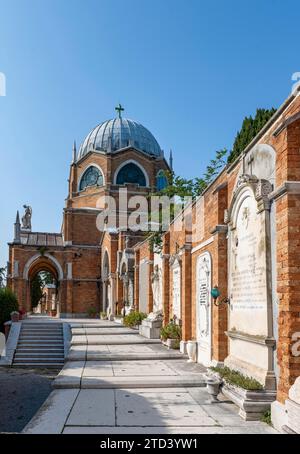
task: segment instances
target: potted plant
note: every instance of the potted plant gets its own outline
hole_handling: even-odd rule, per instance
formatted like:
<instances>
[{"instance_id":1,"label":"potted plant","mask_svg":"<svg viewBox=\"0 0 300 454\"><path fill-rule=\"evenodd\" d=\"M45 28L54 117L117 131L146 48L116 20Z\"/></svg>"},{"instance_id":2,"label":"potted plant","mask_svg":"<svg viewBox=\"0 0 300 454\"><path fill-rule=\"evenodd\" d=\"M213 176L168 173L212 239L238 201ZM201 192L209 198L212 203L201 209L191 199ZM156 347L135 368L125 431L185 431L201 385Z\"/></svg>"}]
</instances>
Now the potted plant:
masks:
<instances>
[{"instance_id":1,"label":"potted plant","mask_svg":"<svg viewBox=\"0 0 300 454\"><path fill-rule=\"evenodd\" d=\"M107 313L103 311L100 313L100 319L103 320L107 320L108 316L107 318Z\"/></svg>"},{"instance_id":2,"label":"potted plant","mask_svg":"<svg viewBox=\"0 0 300 454\"><path fill-rule=\"evenodd\" d=\"M254 378L243 374L238 371L225 366L226 367L211 367L210 369L214 374L214 378L218 377L222 379L222 392L224 396L232 401L240 408L239 414L244 420L251 421L260 420L263 414L270 409L271 404L276 398L276 391L274 390L265 389L263 385Z\"/></svg>"},{"instance_id":3,"label":"potted plant","mask_svg":"<svg viewBox=\"0 0 300 454\"><path fill-rule=\"evenodd\" d=\"M87 313L89 317L94 318L95 318L97 314L97 310L94 306L90 306L87 310Z\"/></svg>"},{"instance_id":4,"label":"potted plant","mask_svg":"<svg viewBox=\"0 0 300 454\"><path fill-rule=\"evenodd\" d=\"M138 327L147 316L145 313L136 311L132 311L124 317L124 322L123 320L124 325L128 327L137 329Z\"/></svg>"},{"instance_id":5,"label":"potted plant","mask_svg":"<svg viewBox=\"0 0 300 454\"><path fill-rule=\"evenodd\" d=\"M180 326L174 323L174 321L170 321L168 324L161 328L160 334L161 334L162 343L168 347L169 348L175 349L179 349L182 334Z\"/></svg>"}]
</instances>

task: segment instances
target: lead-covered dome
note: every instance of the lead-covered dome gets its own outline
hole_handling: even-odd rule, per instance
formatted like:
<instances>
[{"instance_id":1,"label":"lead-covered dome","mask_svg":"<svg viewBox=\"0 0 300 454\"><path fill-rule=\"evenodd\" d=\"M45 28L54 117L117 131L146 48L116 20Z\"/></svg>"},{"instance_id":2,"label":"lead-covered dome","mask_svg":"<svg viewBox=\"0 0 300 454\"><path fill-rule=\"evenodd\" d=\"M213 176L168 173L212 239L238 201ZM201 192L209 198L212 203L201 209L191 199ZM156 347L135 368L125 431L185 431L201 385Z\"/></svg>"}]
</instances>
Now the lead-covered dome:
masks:
<instances>
[{"instance_id":1,"label":"lead-covered dome","mask_svg":"<svg viewBox=\"0 0 300 454\"><path fill-rule=\"evenodd\" d=\"M131 146L148 154L157 157L162 155L161 148L151 132L138 122L119 116L120 117L106 121L95 127L85 139L80 148L77 159L80 159L90 151L96 151L113 152Z\"/></svg>"}]
</instances>

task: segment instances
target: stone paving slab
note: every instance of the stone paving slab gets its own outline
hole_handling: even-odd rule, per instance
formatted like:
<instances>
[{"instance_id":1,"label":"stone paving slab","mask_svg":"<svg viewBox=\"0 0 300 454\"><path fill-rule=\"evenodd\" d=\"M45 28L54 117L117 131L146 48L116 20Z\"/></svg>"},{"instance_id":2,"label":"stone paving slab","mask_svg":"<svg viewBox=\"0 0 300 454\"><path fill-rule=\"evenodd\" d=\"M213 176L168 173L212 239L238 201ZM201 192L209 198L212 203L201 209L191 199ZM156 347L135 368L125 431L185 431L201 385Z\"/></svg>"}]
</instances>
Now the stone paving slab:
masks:
<instances>
[{"instance_id":1,"label":"stone paving slab","mask_svg":"<svg viewBox=\"0 0 300 454\"><path fill-rule=\"evenodd\" d=\"M79 392L79 389L65 389L61 390L56 390L52 392L36 414L23 430L23 433L30 434L58 434L62 432L67 418Z\"/></svg>"},{"instance_id":2,"label":"stone paving slab","mask_svg":"<svg viewBox=\"0 0 300 454\"><path fill-rule=\"evenodd\" d=\"M77 335L73 337L71 341L71 345L107 345L107 344L111 345L142 344L161 344L160 340L156 339L147 339L142 337L137 334L127 335L129 334L122 334L108 335L102 334L104 335Z\"/></svg>"},{"instance_id":3,"label":"stone paving slab","mask_svg":"<svg viewBox=\"0 0 300 454\"><path fill-rule=\"evenodd\" d=\"M272 434L277 433L274 429L266 425L262 426L252 426L250 425L245 428L241 427L199 426L190 427L174 426L163 427L159 426L147 427L139 427L135 426L125 427L89 426L91 427L78 426L74 427L66 426L63 431L63 434L77 434L118 435L139 434L143 435L148 434L256 434L260 435L265 434Z\"/></svg>"},{"instance_id":4,"label":"stone paving slab","mask_svg":"<svg viewBox=\"0 0 300 454\"><path fill-rule=\"evenodd\" d=\"M81 379L85 365L85 361L68 361L64 367L57 376L53 382L52 386L55 388L80 388L81 383Z\"/></svg>"},{"instance_id":5,"label":"stone paving slab","mask_svg":"<svg viewBox=\"0 0 300 454\"><path fill-rule=\"evenodd\" d=\"M68 352L67 355L66 359L69 361L85 361L87 356L87 346L85 345L73 345Z\"/></svg>"},{"instance_id":6,"label":"stone paving slab","mask_svg":"<svg viewBox=\"0 0 300 454\"><path fill-rule=\"evenodd\" d=\"M212 426L216 425L215 421L201 408L187 391L181 392L173 392L165 393L161 391L156 393L154 390L144 390L139 392L131 393L121 390L116 390L116 425L119 426L170 426L174 425L181 426L184 432L184 427L190 427L194 425L201 426Z\"/></svg>"},{"instance_id":7,"label":"stone paving slab","mask_svg":"<svg viewBox=\"0 0 300 454\"><path fill-rule=\"evenodd\" d=\"M127 334L131 335L132 334L137 334L137 331L132 329L123 327L122 326L117 328L113 327L87 328L72 328L72 335L98 335L96 336L103 335L118 335L123 334L121 335Z\"/></svg>"},{"instance_id":8,"label":"stone paving slab","mask_svg":"<svg viewBox=\"0 0 300 454\"><path fill-rule=\"evenodd\" d=\"M145 389L109 390L81 390L64 428L63 433L68 434L75 433L86 434L127 434L138 433L142 434L155 433L163 434L200 433L224 434L228 433L241 434L266 434L277 433L274 429L263 423L246 422L240 418L231 427L222 425L218 419L207 413L207 407L216 408L219 415L224 413L224 403L211 405L199 404L199 399L204 402L207 400L207 394L203 388L192 389L198 396L198 401L190 394L190 389L180 388L159 388L154 390ZM232 404L225 412L234 418L236 414L236 407ZM103 409L103 413L99 416L99 408Z\"/></svg>"},{"instance_id":9,"label":"stone paving slab","mask_svg":"<svg viewBox=\"0 0 300 454\"><path fill-rule=\"evenodd\" d=\"M95 393L87 390L81 390L76 401L66 422L66 425L83 425L87 426L92 425L96 426L102 425L115 426L115 399L113 390L97 390Z\"/></svg>"},{"instance_id":10,"label":"stone paving slab","mask_svg":"<svg viewBox=\"0 0 300 454\"><path fill-rule=\"evenodd\" d=\"M72 344L69 353L70 359L53 383L55 389L48 399L48 404L43 406L33 420L28 433L64 433L127 434L131 433L152 434L178 434L182 433L199 434L211 433L215 434L236 433L262 434L277 433L274 429L261 422L247 422L238 417L238 408L221 395L217 404L209 404L205 378L206 368L196 363L187 363L186 358L177 351L167 349L157 340L146 339L133 332L125 334L122 325L117 328L115 323L106 321L99 321L91 323L74 323ZM89 334L96 329L98 334Z\"/></svg>"},{"instance_id":11,"label":"stone paving slab","mask_svg":"<svg viewBox=\"0 0 300 454\"><path fill-rule=\"evenodd\" d=\"M89 320L91 321L85 320L84 322L79 320L77 321L71 320L69 323L71 329L76 328L97 328L99 327L104 328L108 327L106 328L114 327L114 328L118 327L122 328L123 326L124 325L119 325L112 321L104 320L105 321L101 320L94 321L96 320ZM64 322L64 321L68 323L68 320L61 319L63 320L60 321Z\"/></svg>"},{"instance_id":12,"label":"stone paving slab","mask_svg":"<svg viewBox=\"0 0 300 454\"><path fill-rule=\"evenodd\" d=\"M83 372L82 377L113 377L114 373L111 361L103 361L99 362L95 361L88 361L85 366Z\"/></svg>"},{"instance_id":13,"label":"stone paving slab","mask_svg":"<svg viewBox=\"0 0 300 454\"><path fill-rule=\"evenodd\" d=\"M167 365L167 361L163 362L164 361L151 360L147 361L143 360L137 361L133 360L129 362L127 361L116 361L112 363L112 365L114 376L123 376L121 377L130 376L136 377L139 376L147 376L145 377L154 376L172 376L177 375L176 371Z\"/></svg>"},{"instance_id":14,"label":"stone paving slab","mask_svg":"<svg viewBox=\"0 0 300 454\"><path fill-rule=\"evenodd\" d=\"M159 339L147 339L142 337L135 333L129 336L125 334L113 335L87 335L87 341L89 345L101 345L106 344L113 345L140 344L154 344L161 343Z\"/></svg>"}]
</instances>

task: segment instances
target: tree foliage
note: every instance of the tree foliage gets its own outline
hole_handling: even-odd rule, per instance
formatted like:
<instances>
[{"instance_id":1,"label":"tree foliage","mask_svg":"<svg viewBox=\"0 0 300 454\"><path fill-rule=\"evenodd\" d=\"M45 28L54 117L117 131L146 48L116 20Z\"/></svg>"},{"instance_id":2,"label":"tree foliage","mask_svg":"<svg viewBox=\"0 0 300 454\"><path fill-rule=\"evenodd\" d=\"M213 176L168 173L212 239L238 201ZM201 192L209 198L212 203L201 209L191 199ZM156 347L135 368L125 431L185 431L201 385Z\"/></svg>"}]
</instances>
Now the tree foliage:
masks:
<instances>
[{"instance_id":1,"label":"tree foliage","mask_svg":"<svg viewBox=\"0 0 300 454\"><path fill-rule=\"evenodd\" d=\"M0 291L0 323L1 327L5 322L10 320L11 318L10 314L14 311L18 311L18 301L16 295L8 288L1 288Z\"/></svg>"},{"instance_id":2,"label":"tree foliage","mask_svg":"<svg viewBox=\"0 0 300 454\"><path fill-rule=\"evenodd\" d=\"M43 271L39 273L32 279L31 284L31 304L32 308L36 307L42 297L44 292L44 288L48 285L55 284L56 286L56 282L55 279L51 273L47 271Z\"/></svg>"},{"instance_id":3,"label":"tree foliage","mask_svg":"<svg viewBox=\"0 0 300 454\"><path fill-rule=\"evenodd\" d=\"M193 192L195 196L201 195L210 183L214 180L221 170L226 164L226 160L227 150L226 148L216 151L215 156L209 163L203 176L199 178L195 177L194 183Z\"/></svg>"},{"instance_id":4,"label":"tree foliage","mask_svg":"<svg viewBox=\"0 0 300 454\"><path fill-rule=\"evenodd\" d=\"M275 108L267 109L261 108L256 109L256 114L254 118L250 115L249 117L245 117L243 121L242 126L240 130L237 134L235 138L232 150L228 157L228 162L231 163L237 158L265 125L274 114L277 110Z\"/></svg>"}]
</instances>

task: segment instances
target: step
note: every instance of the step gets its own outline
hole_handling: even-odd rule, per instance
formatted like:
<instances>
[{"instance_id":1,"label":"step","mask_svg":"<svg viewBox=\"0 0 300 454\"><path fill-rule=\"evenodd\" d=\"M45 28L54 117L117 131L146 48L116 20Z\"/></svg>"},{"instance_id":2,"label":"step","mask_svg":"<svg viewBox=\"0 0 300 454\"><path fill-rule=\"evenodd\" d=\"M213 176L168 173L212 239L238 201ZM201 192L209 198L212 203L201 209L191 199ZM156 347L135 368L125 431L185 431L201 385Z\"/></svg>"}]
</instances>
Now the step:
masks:
<instances>
[{"instance_id":1,"label":"step","mask_svg":"<svg viewBox=\"0 0 300 454\"><path fill-rule=\"evenodd\" d=\"M22 336L19 339L19 341L23 342L26 341L32 341L30 340L37 342L41 342L45 341L52 342L61 342L64 340L60 337L40 337L24 336L26 337Z\"/></svg>"},{"instance_id":2,"label":"step","mask_svg":"<svg viewBox=\"0 0 300 454\"><path fill-rule=\"evenodd\" d=\"M29 357L33 358L42 356L46 357L47 356L57 356L61 358L64 358L64 356L63 352L44 352L46 353L41 352L29 353L18 352L15 354L15 358L25 358L23 357L29 358Z\"/></svg>"},{"instance_id":3,"label":"step","mask_svg":"<svg viewBox=\"0 0 300 454\"><path fill-rule=\"evenodd\" d=\"M26 357L24 358L16 358L14 362L15 363L32 362L32 363L41 362L55 362L64 363L64 358L48 357L42 357L36 358Z\"/></svg>"},{"instance_id":4,"label":"step","mask_svg":"<svg viewBox=\"0 0 300 454\"><path fill-rule=\"evenodd\" d=\"M203 375L173 376L158 376L114 377L85 377L81 378L77 377L60 374L55 379L53 383L53 388L70 388L93 389L112 389L147 388L174 388L205 387L206 385L206 380Z\"/></svg>"},{"instance_id":5,"label":"step","mask_svg":"<svg viewBox=\"0 0 300 454\"><path fill-rule=\"evenodd\" d=\"M25 354L33 353L37 353L42 352L40 353L47 352L51 352L55 353L55 352L59 353L63 353L64 352L64 348L54 348L48 347L50 348L18 348L18 353L22 353L21 352Z\"/></svg>"},{"instance_id":6,"label":"step","mask_svg":"<svg viewBox=\"0 0 300 454\"><path fill-rule=\"evenodd\" d=\"M54 337L63 338L63 333L43 333L27 332L25 333L21 331L20 336L33 337Z\"/></svg>"},{"instance_id":7,"label":"step","mask_svg":"<svg viewBox=\"0 0 300 454\"><path fill-rule=\"evenodd\" d=\"M50 337L44 336L46 337L30 336L20 336L19 340L20 339L22 341L27 340L27 341L31 340L38 341L49 341L62 342L63 340L63 338L61 337Z\"/></svg>"},{"instance_id":8,"label":"step","mask_svg":"<svg viewBox=\"0 0 300 454\"><path fill-rule=\"evenodd\" d=\"M71 341L71 345L87 345L85 344L92 345L120 345L151 344L161 344L161 339L150 339L139 337L141 338L125 335L126 339L120 339L119 336L112 336L108 338L104 335L100 335L95 339L90 339L87 335L87 341L81 339L81 335L77 340L77 336L73 337Z\"/></svg>"},{"instance_id":9,"label":"step","mask_svg":"<svg viewBox=\"0 0 300 454\"><path fill-rule=\"evenodd\" d=\"M28 348L26 347L38 349L57 348L63 348L63 344L61 343L50 343L52 342L45 343L41 343L35 342L37 343L31 342L28 342L24 343L18 343L17 348L17 349Z\"/></svg>"},{"instance_id":10,"label":"step","mask_svg":"<svg viewBox=\"0 0 300 454\"><path fill-rule=\"evenodd\" d=\"M23 324L22 329L23 330L61 330L64 328L61 326L29 326L30 325L24 326Z\"/></svg>"},{"instance_id":11,"label":"step","mask_svg":"<svg viewBox=\"0 0 300 454\"><path fill-rule=\"evenodd\" d=\"M104 354L95 352L77 351L69 351L67 358L67 360L74 361L111 361L120 361L153 360L170 360L187 359L186 355L183 355L176 353L173 354L168 352L164 353L155 352L139 353L123 353L118 354L110 353Z\"/></svg>"},{"instance_id":12,"label":"step","mask_svg":"<svg viewBox=\"0 0 300 454\"><path fill-rule=\"evenodd\" d=\"M51 336L61 336L63 335L62 331L27 331L21 330L21 335L24 335L29 336L27 335L34 336L46 336L50 335Z\"/></svg>"},{"instance_id":13,"label":"step","mask_svg":"<svg viewBox=\"0 0 300 454\"><path fill-rule=\"evenodd\" d=\"M28 362L24 363L20 362L22 363L14 363L14 366L31 367L46 367L44 368L50 367L57 368L61 369L61 368L63 365L63 363L55 363L57 362L49 363L42 362L40 363L36 363Z\"/></svg>"}]
</instances>

